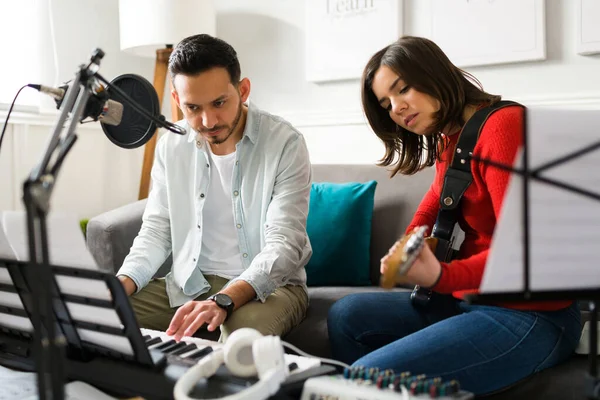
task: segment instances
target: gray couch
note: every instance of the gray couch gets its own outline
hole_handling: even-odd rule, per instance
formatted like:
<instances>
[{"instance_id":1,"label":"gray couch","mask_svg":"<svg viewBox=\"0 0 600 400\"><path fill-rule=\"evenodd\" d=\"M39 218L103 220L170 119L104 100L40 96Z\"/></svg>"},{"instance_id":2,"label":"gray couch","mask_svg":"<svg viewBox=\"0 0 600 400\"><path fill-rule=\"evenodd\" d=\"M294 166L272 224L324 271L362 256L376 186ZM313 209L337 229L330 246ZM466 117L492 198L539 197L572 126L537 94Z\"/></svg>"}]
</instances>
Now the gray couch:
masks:
<instances>
[{"instance_id":1,"label":"gray couch","mask_svg":"<svg viewBox=\"0 0 600 400\"><path fill-rule=\"evenodd\" d=\"M432 168L413 176L398 176L389 180L389 174L382 168L369 165L313 165L313 181L318 182L363 182L376 179L378 183L375 193L375 203L373 212L370 271L372 286L358 287L309 287L309 308L305 320L283 339L311 354L324 357L330 357L327 328L327 314L330 307L335 301L350 293L382 290L377 285L379 278L379 260L399 236L403 233L423 195L431 183L433 172ZM146 201L139 201L90 219L87 228L87 244L100 267L107 271L116 271L122 263L141 225L141 216ZM491 396L491 398L516 399L524 398L567 399L576 399L583 398L583 384L586 365L586 357L574 356L570 361L560 366L544 371L504 392ZM162 274L169 268L170 259L161 268Z\"/></svg>"}]
</instances>

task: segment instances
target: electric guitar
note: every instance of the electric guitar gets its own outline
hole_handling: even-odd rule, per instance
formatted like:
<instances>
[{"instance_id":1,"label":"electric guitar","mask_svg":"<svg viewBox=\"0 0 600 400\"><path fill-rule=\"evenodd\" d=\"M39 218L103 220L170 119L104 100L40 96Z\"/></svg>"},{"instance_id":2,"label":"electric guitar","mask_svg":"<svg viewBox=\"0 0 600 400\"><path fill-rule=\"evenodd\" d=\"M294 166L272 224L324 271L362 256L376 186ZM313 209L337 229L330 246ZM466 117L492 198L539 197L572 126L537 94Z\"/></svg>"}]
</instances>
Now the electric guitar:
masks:
<instances>
[{"instance_id":1,"label":"electric guitar","mask_svg":"<svg viewBox=\"0 0 600 400\"><path fill-rule=\"evenodd\" d=\"M424 245L428 245L434 252L437 243L437 239L432 237L425 237L428 226L420 226L413 229L413 231L401 237L390 250L387 270L381 275L380 286L386 289L390 289L396 286L398 278L404 276L410 269L420 254Z\"/></svg>"},{"instance_id":2,"label":"electric guitar","mask_svg":"<svg viewBox=\"0 0 600 400\"><path fill-rule=\"evenodd\" d=\"M425 236L428 226L419 226L415 228L409 233L400 238L390 250L387 270L382 275L380 281L380 286L386 289L390 289L396 286L398 279L404 276L410 269L420 254L426 244L434 253L438 260L446 262L450 261L453 257L455 251L453 247L456 237L457 225L455 225L453 230L449 232L440 230L437 222L432 231L432 236ZM426 306L432 294L431 290L416 285L411 295L411 300L417 305L422 306Z\"/></svg>"}]
</instances>

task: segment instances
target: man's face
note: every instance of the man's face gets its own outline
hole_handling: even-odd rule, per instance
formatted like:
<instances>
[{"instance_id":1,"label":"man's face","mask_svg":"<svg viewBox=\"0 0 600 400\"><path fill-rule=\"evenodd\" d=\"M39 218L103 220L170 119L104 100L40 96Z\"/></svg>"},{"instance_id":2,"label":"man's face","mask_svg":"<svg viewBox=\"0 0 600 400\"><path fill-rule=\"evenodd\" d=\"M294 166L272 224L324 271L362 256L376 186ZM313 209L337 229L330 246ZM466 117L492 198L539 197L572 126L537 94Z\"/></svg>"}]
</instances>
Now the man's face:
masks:
<instances>
[{"instance_id":1,"label":"man's face","mask_svg":"<svg viewBox=\"0 0 600 400\"><path fill-rule=\"evenodd\" d=\"M248 99L250 85L247 79L242 80L236 88L231 82L228 71L224 68L217 67L192 76L178 74L174 79L174 89L172 93L185 118L194 130L198 131L210 144L220 144L226 142L234 132L242 134L238 126L242 115L242 103Z\"/></svg>"}]
</instances>

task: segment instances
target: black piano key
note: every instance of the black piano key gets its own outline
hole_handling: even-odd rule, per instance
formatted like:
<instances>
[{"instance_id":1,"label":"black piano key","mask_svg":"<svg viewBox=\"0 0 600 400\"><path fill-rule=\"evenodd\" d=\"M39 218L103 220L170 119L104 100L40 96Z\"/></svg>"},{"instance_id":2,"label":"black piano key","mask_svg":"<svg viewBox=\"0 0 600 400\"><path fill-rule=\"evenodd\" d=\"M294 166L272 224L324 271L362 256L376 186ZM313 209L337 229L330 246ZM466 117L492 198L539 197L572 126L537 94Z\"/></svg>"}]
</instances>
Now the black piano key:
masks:
<instances>
[{"instance_id":1,"label":"black piano key","mask_svg":"<svg viewBox=\"0 0 600 400\"><path fill-rule=\"evenodd\" d=\"M161 350L161 351L166 348L172 346L172 345L177 343L175 340L171 339L153 348L155 350Z\"/></svg>"},{"instance_id":2,"label":"black piano key","mask_svg":"<svg viewBox=\"0 0 600 400\"><path fill-rule=\"evenodd\" d=\"M143 339L146 341L152 338L150 335L145 335L144 334Z\"/></svg>"},{"instance_id":3,"label":"black piano key","mask_svg":"<svg viewBox=\"0 0 600 400\"><path fill-rule=\"evenodd\" d=\"M199 360L213 351L212 347L208 346L206 347L198 350L185 357L185 359Z\"/></svg>"},{"instance_id":4,"label":"black piano key","mask_svg":"<svg viewBox=\"0 0 600 400\"><path fill-rule=\"evenodd\" d=\"M172 353L182 348L187 346L187 343L181 341L172 346L170 346L167 348L163 349L163 352L166 354L174 354Z\"/></svg>"},{"instance_id":5,"label":"black piano key","mask_svg":"<svg viewBox=\"0 0 600 400\"><path fill-rule=\"evenodd\" d=\"M173 349L176 349L180 347L180 343L182 342L176 342L174 339L169 345L163 346L162 345L157 347L157 348L160 347L160 351L166 354Z\"/></svg>"},{"instance_id":6,"label":"black piano key","mask_svg":"<svg viewBox=\"0 0 600 400\"><path fill-rule=\"evenodd\" d=\"M156 337L152 338L150 336L148 340L147 338L145 342L146 346L150 346L161 342L161 341L160 337Z\"/></svg>"},{"instance_id":7,"label":"black piano key","mask_svg":"<svg viewBox=\"0 0 600 400\"><path fill-rule=\"evenodd\" d=\"M186 344L185 347L183 347L174 351L170 352L170 354L174 356L178 356L192 351L198 348L195 344ZM179 343L183 343L185 342L181 342Z\"/></svg>"}]
</instances>

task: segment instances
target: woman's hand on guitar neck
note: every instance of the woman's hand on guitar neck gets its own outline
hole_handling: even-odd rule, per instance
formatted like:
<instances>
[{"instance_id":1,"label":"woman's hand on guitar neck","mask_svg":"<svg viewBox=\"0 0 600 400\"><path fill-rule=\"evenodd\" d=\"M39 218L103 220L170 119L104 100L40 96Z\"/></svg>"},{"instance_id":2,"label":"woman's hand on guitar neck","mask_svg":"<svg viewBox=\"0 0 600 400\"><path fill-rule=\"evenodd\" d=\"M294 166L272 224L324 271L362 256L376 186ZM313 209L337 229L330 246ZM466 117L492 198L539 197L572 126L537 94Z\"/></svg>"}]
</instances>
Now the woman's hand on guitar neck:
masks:
<instances>
[{"instance_id":1,"label":"woman's hand on guitar neck","mask_svg":"<svg viewBox=\"0 0 600 400\"><path fill-rule=\"evenodd\" d=\"M435 256L429 245L424 245L422 250L413 264L405 275L396 277L396 285L411 284L418 285L426 288L431 287L436 284L441 273L441 265ZM384 276L389 267L397 269L397 261L395 256L398 252L399 247L404 245L405 241L399 240L392 246L387 255L381 259L380 271Z\"/></svg>"}]
</instances>

